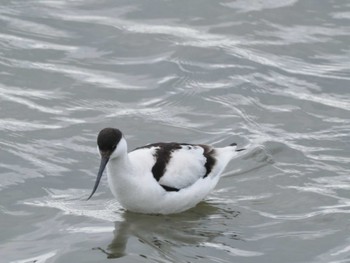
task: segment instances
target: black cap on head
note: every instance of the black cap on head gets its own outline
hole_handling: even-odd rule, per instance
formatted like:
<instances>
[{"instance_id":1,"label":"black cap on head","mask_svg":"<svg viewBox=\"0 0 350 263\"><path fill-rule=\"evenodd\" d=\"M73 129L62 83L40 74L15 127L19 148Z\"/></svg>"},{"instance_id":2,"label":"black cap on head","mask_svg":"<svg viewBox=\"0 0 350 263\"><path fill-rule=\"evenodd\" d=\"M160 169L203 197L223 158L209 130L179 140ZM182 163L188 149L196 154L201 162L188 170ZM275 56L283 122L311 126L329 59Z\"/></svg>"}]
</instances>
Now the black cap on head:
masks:
<instances>
[{"instance_id":1,"label":"black cap on head","mask_svg":"<svg viewBox=\"0 0 350 263\"><path fill-rule=\"evenodd\" d=\"M97 143L100 150L100 151L105 152L110 152L114 150L118 144L122 137L122 134L120 130L119 129L111 128L103 128L99 133L97 139Z\"/></svg>"}]
</instances>

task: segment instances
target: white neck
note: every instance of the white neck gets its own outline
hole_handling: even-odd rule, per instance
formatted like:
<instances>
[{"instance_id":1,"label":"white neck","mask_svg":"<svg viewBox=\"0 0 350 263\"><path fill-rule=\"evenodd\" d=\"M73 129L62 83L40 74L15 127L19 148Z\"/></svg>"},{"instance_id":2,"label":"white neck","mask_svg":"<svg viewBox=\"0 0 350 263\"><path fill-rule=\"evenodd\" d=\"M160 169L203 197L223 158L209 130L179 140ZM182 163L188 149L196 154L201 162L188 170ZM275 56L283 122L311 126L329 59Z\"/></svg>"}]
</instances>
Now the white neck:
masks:
<instances>
[{"instance_id":1,"label":"white neck","mask_svg":"<svg viewBox=\"0 0 350 263\"><path fill-rule=\"evenodd\" d=\"M110 159L107 165L107 169L108 177L122 177L128 174L132 171L132 166L129 159L127 151L127 145L126 141L123 137L118 144L117 147L113 153L111 154Z\"/></svg>"},{"instance_id":2,"label":"white neck","mask_svg":"<svg viewBox=\"0 0 350 263\"><path fill-rule=\"evenodd\" d=\"M119 200L123 198L123 196L127 196L128 192L135 187L134 184L136 183L135 179L135 175L134 168L131 163L127 151L127 146L126 141L123 137L119 142L115 151L113 152L107 165L107 169L108 183L110 188L112 192Z\"/></svg>"}]
</instances>

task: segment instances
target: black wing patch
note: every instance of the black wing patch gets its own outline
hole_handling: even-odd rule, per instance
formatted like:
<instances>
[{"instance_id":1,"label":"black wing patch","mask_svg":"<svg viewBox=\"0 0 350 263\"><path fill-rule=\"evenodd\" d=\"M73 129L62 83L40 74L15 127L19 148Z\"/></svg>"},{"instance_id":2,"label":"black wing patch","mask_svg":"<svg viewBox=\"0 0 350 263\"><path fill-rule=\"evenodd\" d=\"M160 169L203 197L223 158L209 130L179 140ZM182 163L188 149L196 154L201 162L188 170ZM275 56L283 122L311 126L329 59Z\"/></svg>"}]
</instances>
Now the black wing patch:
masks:
<instances>
[{"instance_id":1,"label":"black wing patch","mask_svg":"<svg viewBox=\"0 0 350 263\"><path fill-rule=\"evenodd\" d=\"M204 149L204 153L203 153L206 159L205 167L206 169L206 175L205 173L204 178L208 176L212 170L212 169L216 162L216 159L213 157L214 153L214 148L211 147L207 145L198 145L200 146Z\"/></svg>"},{"instance_id":2,"label":"black wing patch","mask_svg":"<svg viewBox=\"0 0 350 263\"><path fill-rule=\"evenodd\" d=\"M174 151L182 148L181 144L177 143L160 143L153 146L159 147L155 151L154 155L156 159L156 161L153 167L152 168L152 172L154 177L158 182L165 173L166 171L166 166L169 162L171 157L171 155Z\"/></svg>"},{"instance_id":3,"label":"black wing patch","mask_svg":"<svg viewBox=\"0 0 350 263\"><path fill-rule=\"evenodd\" d=\"M172 187L167 186L160 184L160 187L161 185L164 189L165 190L169 192L178 192L180 189Z\"/></svg>"},{"instance_id":4,"label":"black wing patch","mask_svg":"<svg viewBox=\"0 0 350 263\"><path fill-rule=\"evenodd\" d=\"M155 147L156 149L154 155L156 161L153 167L152 168L152 172L154 177L158 182L160 179L164 174L166 170L166 166L169 162L173 151L181 149L184 144L176 143L153 143L155 144L151 144L144 146L136 148L135 150L146 148L150 148Z\"/></svg>"},{"instance_id":5,"label":"black wing patch","mask_svg":"<svg viewBox=\"0 0 350 263\"><path fill-rule=\"evenodd\" d=\"M172 153L177 150L182 149L182 146L199 146L204 149L203 155L206 159L205 168L206 168L206 172L203 178L207 177L211 173L212 169L216 162L216 160L213 155L215 150L211 147L207 145L198 144L177 143L174 142L170 143L157 143L151 144L133 149L136 150L144 148L149 148L156 147L154 155L156 161L152 168L152 173L154 177L158 182L165 173L166 171L166 167L169 162L171 158ZM160 185L167 191L179 191L180 189L164 185Z\"/></svg>"}]
</instances>

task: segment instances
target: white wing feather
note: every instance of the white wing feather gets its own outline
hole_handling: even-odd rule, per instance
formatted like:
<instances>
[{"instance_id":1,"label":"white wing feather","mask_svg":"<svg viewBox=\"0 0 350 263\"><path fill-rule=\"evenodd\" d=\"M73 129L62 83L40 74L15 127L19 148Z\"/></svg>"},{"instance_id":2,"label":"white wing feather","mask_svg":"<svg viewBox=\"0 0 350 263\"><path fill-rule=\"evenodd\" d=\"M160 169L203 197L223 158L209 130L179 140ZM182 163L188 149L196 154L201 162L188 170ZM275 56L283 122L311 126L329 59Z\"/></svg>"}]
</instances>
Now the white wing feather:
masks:
<instances>
[{"instance_id":1,"label":"white wing feather","mask_svg":"<svg viewBox=\"0 0 350 263\"><path fill-rule=\"evenodd\" d=\"M192 147L188 147L184 146L183 148L175 151L171 154L171 158L169 162L166 167L165 173L160 179L159 183L163 185L173 187L179 189L187 187L191 185L204 176L206 172L205 164L207 160L203 154L204 150L202 147L196 146Z\"/></svg>"}]
</instances>

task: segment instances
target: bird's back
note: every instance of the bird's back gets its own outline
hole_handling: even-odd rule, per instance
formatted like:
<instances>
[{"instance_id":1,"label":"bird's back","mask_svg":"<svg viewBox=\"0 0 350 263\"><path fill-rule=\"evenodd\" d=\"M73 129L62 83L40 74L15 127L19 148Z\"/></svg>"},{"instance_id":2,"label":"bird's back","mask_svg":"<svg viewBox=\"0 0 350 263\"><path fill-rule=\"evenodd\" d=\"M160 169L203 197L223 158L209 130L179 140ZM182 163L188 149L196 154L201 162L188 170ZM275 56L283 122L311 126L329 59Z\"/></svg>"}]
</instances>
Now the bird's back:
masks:
<instances>
[{"instance_id":1,"label":"bird's back","mask_svg":"<svg viewBox=\"0 0 350 263\"><path fill-rule=\"evenodd\" d=\"M187 144L175 143L156 143L137 148L133 151L129 153L129 158L142 173L150 175L162 186L166 188L179 190L190 186L200 179L209 176L215 176L222 172L228 162L235 154L235 146L230 146L222 148L216 148L206 145Z\"/></svg>"}]
</instances>

